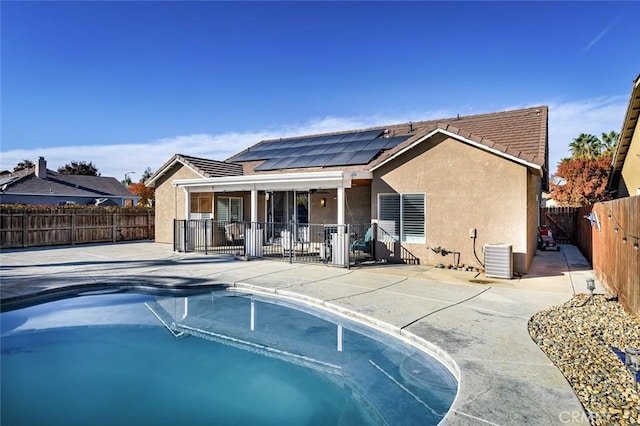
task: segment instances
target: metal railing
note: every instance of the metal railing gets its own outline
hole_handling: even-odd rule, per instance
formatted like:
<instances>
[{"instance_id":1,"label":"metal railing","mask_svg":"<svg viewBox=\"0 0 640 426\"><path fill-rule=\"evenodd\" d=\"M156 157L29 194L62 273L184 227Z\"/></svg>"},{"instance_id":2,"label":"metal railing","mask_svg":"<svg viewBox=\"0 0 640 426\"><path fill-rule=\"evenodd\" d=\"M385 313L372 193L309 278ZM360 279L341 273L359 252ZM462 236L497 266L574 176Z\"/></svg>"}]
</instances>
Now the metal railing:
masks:
<instances>
[{"instance_id":1,"label":"metal railing","mask_svg":"<svg viewBox=\"0 0 640 426\"><path fill-rule=\"evenodd\" d=\"M201 219L197 220L174 220L174 251L185 252L197 252L238 255L243 256L246 254L245 237L247 226L246 222L236 222L220 221L209 219Z\"/></svg>"},{"instance_id":2,"label":"metal railing","mask_svg":"<svg viewBox=\"0 0 640 426\"><path fill-rule=\"evenodd\" d=\"M375 243L376 247L376 260L392 263L416 264L420 264L420 259L407 250L402 244L398 237L390 234L381 227L375 227L376 231Z\"/></svg>"},{"instance_id":3,"label":"metal railing","mask_svg":"<svg viewBox=\"0 0 640 426\"><path fill-rule=\"evenodd\" d=\"M344 267L375 260L375 225L367 224L315 224L291 222L284 223L268 222L228 222L209 219L199 220L174 220L174 251L185 252L203 252L207 254L226 254L283 260L292 263L316 263Z\"/></svg>"}]
</instances>

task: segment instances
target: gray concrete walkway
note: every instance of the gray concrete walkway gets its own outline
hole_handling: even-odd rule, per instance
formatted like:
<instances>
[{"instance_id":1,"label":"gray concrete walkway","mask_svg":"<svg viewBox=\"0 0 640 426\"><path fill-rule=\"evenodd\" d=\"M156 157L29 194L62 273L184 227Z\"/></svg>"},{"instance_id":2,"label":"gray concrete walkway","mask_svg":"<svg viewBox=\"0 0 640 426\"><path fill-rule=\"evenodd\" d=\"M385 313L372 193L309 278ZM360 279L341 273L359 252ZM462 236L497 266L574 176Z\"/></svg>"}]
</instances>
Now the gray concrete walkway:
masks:
<instances>
[{"instance_id":1,"label":"gray concrete walkway","mask_svg":"<svg viewBox=\"0 0 640 426\"><path fill-rule=\"evenodd\" d=\"M527 329L528 320L536 312L569 300L575 293L586 293L586 278L594 276L587 262L574 246L564 246L561 252L537 252L531 272L521 279L507 280L492 279L469 272L436 269L428 266L388 265L362 267L349 270L329 267L260 260L242 261L223 256L173 253L171 246L146 242L128 243L3 251L0 255L0 296L4 305L37 294L44 294L73 286L195 286L219 283L254 289L299 299L356 317L418 341L423 339L436 345L453 359L460 373L459 395L445 421L448 425L539 425L588 424L581 405L563 376L531 339ZM481 284L469 282L475 278L482 280ZM597 292L604 291L598 284Z\"/></svg>"}]
</instances>

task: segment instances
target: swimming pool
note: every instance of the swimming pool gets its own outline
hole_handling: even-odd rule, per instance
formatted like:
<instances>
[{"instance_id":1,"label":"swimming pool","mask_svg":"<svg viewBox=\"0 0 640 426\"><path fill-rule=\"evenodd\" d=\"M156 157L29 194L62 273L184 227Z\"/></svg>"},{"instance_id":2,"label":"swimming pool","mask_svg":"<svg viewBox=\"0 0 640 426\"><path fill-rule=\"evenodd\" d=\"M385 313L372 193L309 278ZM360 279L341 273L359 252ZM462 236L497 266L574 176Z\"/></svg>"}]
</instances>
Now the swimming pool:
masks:
<instances>
[{"instance_id":1,"label":"swimming pool","mask_svg":"<svg viewBox=\"0 0 640 426\"><path fill-rule=\"evenodd\" d=\"M455 399L458 384L453 374L441 363L421 350L364 325L306 304L289 300L227 290L217 290L201 294L169 295L122 292L107 294L90 293L0 313L2 359L1 420L2 425L32 424L103 425L124 424L276 424L280 425L439 424Z\"/></svg>"}]
</instances>

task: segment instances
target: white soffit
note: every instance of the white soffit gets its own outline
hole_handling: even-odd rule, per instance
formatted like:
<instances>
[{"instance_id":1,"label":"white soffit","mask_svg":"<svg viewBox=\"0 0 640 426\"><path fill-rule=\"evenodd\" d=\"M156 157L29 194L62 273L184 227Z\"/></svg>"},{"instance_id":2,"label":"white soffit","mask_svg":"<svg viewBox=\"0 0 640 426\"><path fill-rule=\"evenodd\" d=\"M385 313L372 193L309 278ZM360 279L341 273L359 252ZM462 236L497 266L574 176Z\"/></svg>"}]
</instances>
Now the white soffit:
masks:
<instances>
[{"instance_id":1,"label":"white soffit","mask_svg":"<svg viewBox=\"0 0 640 426\"><path fill-rule=\"evenodd\" d=\"M172 181L172 185L188 188L192 190L212 191L216 192L262 190L260 191L281 190L326 189L337 188L350 188L352 179L371 179L372 175L370 172L353 172L332 171L328 172L316 172L248 175L197 179L185 179Z\"/></svg>"}]
</instances>

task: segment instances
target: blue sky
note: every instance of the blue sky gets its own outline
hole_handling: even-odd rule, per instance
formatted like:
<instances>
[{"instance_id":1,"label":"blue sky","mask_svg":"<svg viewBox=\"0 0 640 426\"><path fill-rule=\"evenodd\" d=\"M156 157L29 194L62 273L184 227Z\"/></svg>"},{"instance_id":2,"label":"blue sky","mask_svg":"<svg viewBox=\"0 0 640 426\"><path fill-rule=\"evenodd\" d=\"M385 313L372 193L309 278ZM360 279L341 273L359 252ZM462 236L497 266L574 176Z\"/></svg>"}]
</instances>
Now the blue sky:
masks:
<instances>
[{"instance_id":1,"label":"blue sky","mask_svg":"<svg viewBox=\"0 0 640 426\"><path fill-rule=\"evenodd\" d=\"M148 166L156 170L176 152L222 160L262 139L490 112L537 105L550 106L550 171L568 152L568 143L579 134L620 131L633 80L640 72L640 55L633 51L640 43L637 27L640 2L155 2L1 2L2 115L0 169L10 169L21 160L45 157L51 170L72 161L92 161L103 175L123 179L126 172L135 171L135 181Z\"/></svg>"}]
</instances>

